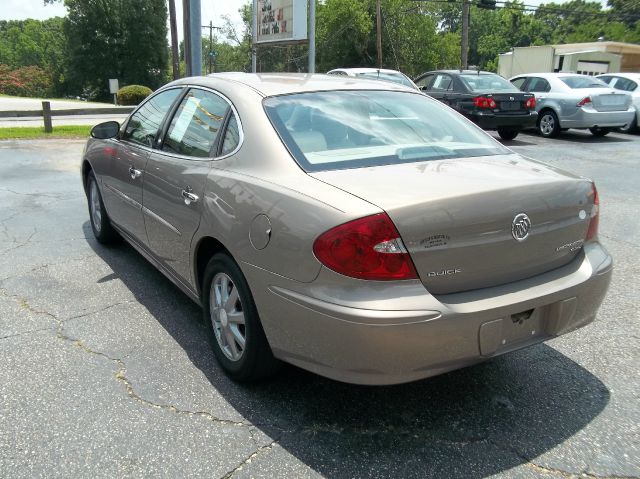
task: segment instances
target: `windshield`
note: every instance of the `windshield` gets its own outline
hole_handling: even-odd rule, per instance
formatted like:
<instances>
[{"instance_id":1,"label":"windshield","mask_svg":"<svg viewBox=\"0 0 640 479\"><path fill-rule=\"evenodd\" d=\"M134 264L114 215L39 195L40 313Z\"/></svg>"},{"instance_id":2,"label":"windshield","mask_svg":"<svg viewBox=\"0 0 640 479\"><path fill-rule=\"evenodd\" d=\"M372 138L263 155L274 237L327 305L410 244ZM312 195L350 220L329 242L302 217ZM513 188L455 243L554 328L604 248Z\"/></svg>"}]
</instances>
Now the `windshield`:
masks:
<instances>
[{"instance_id":1,"label":"windshield","mask_svg":"<svg viewBox=\"0 0 640 479\"><path fill-rule=\"evenodd\" d=\"M575 75L577 76L572 76L560 77L560 80L568 86L573 89L590 88L608 88L608 85L596 78L593 78L586 76Z\"/></svg>"},{"instance_id":2,"label":"windshield","mask_svg":"<svg viewBox=\"0 0 640 479\"><path fill-rule=\"evenodd\" d=\"M511 152L478 128L450 109L420 93L393 91L372 91L360 90L305 93L271 97L264 100L265 111L282 139L300 166L307 172L415 162L451 158L508 154Z\"/></svg>"},{"instance_id":3,"label":"windshield","mask_svg":"<svg viewBox=\"0 0 640 479\"><path fill-rule=\"evenodd\" d=\"M415 88L415 85L406 77L402 74L398 73L380 72L368 72L358 73L357 76L359 76L371 79L376 79L396 83Z\"/></svg>"},{"instance_id":4,"label":"windshield","mask_svg":"<svg viewBox=\"0 0 640 479\"><path fill-rule=\"evenodd\" d=\"M489 90L494 91L503 91L518 92L519 90L512 84L501 76L494 74L460 74L459 76L467 87L472 91L485 91Z\"/></svg>"}]
</instances>

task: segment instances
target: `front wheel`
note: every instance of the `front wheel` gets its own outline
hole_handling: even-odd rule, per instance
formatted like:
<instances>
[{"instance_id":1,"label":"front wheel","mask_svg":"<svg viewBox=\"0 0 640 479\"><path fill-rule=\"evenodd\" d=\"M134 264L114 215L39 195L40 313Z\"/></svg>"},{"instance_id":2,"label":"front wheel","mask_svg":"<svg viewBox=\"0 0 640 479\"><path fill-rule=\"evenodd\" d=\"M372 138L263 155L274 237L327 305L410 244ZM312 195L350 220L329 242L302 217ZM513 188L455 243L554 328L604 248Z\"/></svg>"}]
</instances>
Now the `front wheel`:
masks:
<instances>
[{"instance_id":1,"label":"front wheel","mask_svg":"<svg viewBox=\"0 0 640 479\"><path fill-rule=\"evenodd\" d=\"M111 224L102 199L94 173L90 171L87 178L87 196L92 230L97 241L103 244L110 244L118 240L119 236Z\"/></svg>"},{"instance_id":2,"label":"front wheel","mask_svg":"<svg viewBox=\"0 0 640 479\"><path fill-rule=\"evenodd\" d=\"M512 140L518 136L519 132L517 129L499 128L497 129L498 133L502 140Z\"/></svg>"},{"instance_id":3,"label":"front wheel","mask_svg":"<svg viewBox=\"0 0 640 479\"><path fill-rule=\"evenodd\" d=\"M205 269L202 296L205 322L209 330L210 341L215 356L226 373L233 379L239 381L253 381L270 376L278 370L280 363L273 355L263 330L255 304L248 285L240 269L230 256L222 252L213 256Z\"/></svg>"},{"instance_id":4,"label":"front wheel","mask_svg":"<svg viewBox=\"0 0 640 479\"><path fill-rule=\"evenodd\" d=\"M558 135L560 128L559 122L557 116L552 110L546 110L541 112L538 120L538 130L541 135L546 138L554 137Z\"/></svg>"},{"instance_id":5,"label":"front wheel","mask_svg":"<svg viewBox=\"0 0 640 479\"><path fill-rule=\"evenodd\" d=\"M593 136L598 137L603 137L608 134L609 134L611 130L607 128L593 127L595 128L589 128L589 129Z\"/></svg>"}]
</instances>

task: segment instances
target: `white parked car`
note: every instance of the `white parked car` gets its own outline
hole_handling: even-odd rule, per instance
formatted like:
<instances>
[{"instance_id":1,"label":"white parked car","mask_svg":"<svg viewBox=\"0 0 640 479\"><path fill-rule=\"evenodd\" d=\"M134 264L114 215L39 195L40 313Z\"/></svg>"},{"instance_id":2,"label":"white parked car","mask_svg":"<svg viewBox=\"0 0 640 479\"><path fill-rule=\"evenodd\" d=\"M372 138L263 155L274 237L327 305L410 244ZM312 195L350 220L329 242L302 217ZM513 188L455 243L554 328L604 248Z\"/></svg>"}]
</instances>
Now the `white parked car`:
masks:
<instances>
[{"instance_id":1,"label":"white parked car","mask_svg":"<svg viewBox=\"0 0 640 479\"><path fill-rule=\"evenodd\" d=\"M571 128L580 129L589 129L594 136L604 136L614 129L626 128L636 119L636 111L632 104L631 94L614 89L595 77L570 73L532 73L515 76L509 81L522 91L534 93L536 100L536 109L538 113L537 128L543 137L554 137L562 130Z\"/></svg>"},{"instance_id":2,"label":"white parked car","mask_svg":"<svg viewBox=\"0 0 640 479\"><path fill-rule=\"evenodd\" d=\"M330 75L338 75L364 78L369 79L380 80L399 84L418 90L420 90L411 79L401 72L389 69L371 68L337 68L326 73Z\"/></svg>"},{"instance_id":3,"label":"white parked car","mask_svg":"<svg viewBox=\"0 0 640 479\"><path fill-rule=\"evenodd\" d=\"M636 109L636 119L627 127L620 129L624 132L629 132L637 129L640 124L640 73L610 73L597 76L597 78L608 84L610 86L617 90L628 92L632 95L633 103Z\"/></svg>"}]
</instances>

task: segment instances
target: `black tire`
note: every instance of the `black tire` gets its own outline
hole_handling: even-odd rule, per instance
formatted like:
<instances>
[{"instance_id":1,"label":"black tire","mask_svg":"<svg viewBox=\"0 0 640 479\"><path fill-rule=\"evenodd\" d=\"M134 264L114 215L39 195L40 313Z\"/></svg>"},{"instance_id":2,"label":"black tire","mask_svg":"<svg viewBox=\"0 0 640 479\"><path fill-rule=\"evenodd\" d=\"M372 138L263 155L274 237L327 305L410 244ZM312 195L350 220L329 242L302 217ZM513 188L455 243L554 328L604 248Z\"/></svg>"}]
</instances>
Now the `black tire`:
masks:
<instances>
[{"instance_id":1,"label":"black tire","mask_svg":"<svg viewBox=\"0 0 640 479\"><path fill-rule=\"evenodd\" d=\"M274 357L263 330L255 304L248 285L241 271L233 259L225 253L218 253L211 258L204 272L202 296L204 319L208 329L212 350L223 370L235 381L248 382L263 379L273 375L279 370L281 363ZM222 298L219 302L216 292L224 294L223 289L225 277L231 282L224 287L232 305ZM230 318L238 318L241 312L244 324L240 324ZM244 344L242 347L237 338L244 336ZM233 301L235 289L237 294L237 301ZM239 356L234 359L234 352ZM226 301L230 306L224 305ZM221 303L217 307L216 302Z\"/></svg>"},{"instance_id":2,"label":"black tire","mask_svg":"<svg viewBox=\"0 0 640 479\"><path fill-rule=\"evenodd\" d=\"M543 137L548 138L556 137L560 131L560 126L558 118L554 111L548 109L540 112L537 122L537 127L539 132Z\"/></svg>"},{"instance_id":3,"label":"black tire","mask_svg":"<svg viewBox=\"0 0 640 479\"><path fill-rule=\"evenodd\" d=\"M617 130L623 133L631 133L635 132L638 126L637 121L637 117L635 117L631 123L625 128L620 128Z\"/></svg>"},{"instance_id":4,"label":"black tire","mask_svg":"<svg viewBox=\"0 0 640 479\"><path fill-rule=\"evenodd\" d=\"M102 244L112 244L120 239L120 237L116 230L112 226L103 202L101 194L94 174L91 170L87 177L87 194L90 222L93 233L97 241Z\"/></svg>"},{"instance_id":5,"label":"black tire","mask_svg":"<svg viewBox=\"0 0 640 479\"><path fill-rule=\"evenodd\" d=\"M611 130L608 128L603 128L596 127L592 128L589 128L589 129L593 136L598 137L603 137L610 133Z\"/></svg>"},{"instance_id":6,"label":"black tire","mask_svg":"<svg viewBox=\"0 0 640 479\"><path fill-rule=\"evenodd\" d=\"M498 133L502 140L512 140L517 137L518 133L519 135L519 130L515 129L505 128L498 128Z\"/></svg>"}]
</instances>

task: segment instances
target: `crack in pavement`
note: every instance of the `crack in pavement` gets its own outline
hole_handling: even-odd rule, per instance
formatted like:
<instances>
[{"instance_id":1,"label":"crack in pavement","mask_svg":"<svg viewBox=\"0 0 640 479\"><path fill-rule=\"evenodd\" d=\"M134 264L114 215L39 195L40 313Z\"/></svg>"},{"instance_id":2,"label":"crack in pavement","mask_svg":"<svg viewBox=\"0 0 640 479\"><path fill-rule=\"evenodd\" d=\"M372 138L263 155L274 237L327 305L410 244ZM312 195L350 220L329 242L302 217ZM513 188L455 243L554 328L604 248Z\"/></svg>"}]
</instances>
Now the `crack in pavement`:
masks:
<instances>
[{"instance_id":1,"label":"crack in pavement","mask_svg":"<svg viewBox=\"0 0 640 479\"><path fill-rule=\"evenodd\" d=\"M73 198L69 196L62 194L51 194L38 192L32 193L19 192L8 188L0 188L0 191L3 191L17 195L24 196L30 196L47 198L51 198L59 200L63 200ZM72 197L76 197L76 195Z\"/></svg>"},{"instance_id":2,"label":"crack in pavement","mask_svg":"<svg viewBox=\"0 0 640 479\"><path fill-rule=\"evenodd\" d=\"M0 292L6 297L10 297L16 299L23 308L33 313L48 316L56 322L57 326L55 330L57 338L64 341L69 342L83 351L89 354L102 357L116 364L117 370L114 376L116 380L122 384L128 397L136 402L152 409L168 411L176 414L203 418L215 423L229 426L250 428L255 426L251 423L226 419L218 417L206 411L193 411L181 409L172 405L158 404L144 398L136 392L131 382L126 376L126 365L121 358L114 358L103 352L94 350L89 347L81 340L70 336L65 333L64 326L65 321L97 313L115 306L124 302L111 305L99 310L72 318L62 319L58 317L49 311L36 309L24 298L18 295L10 294L5 288L0 288Z\"/></svg>"},{"instance_id":3,"label":"crack in pavement","mask_svg":"<svg viewBox=\"0 0 640 479\"><path fill-rule=\"evenodd\" d=\"M257 456L270 452L277 443L279 438L273 440L269 443L263 446L260 446L237 466L222 476L221 479L230 479L237 472L241 471L244 466L250 464Z\"/></svg>"}]
</instances>

